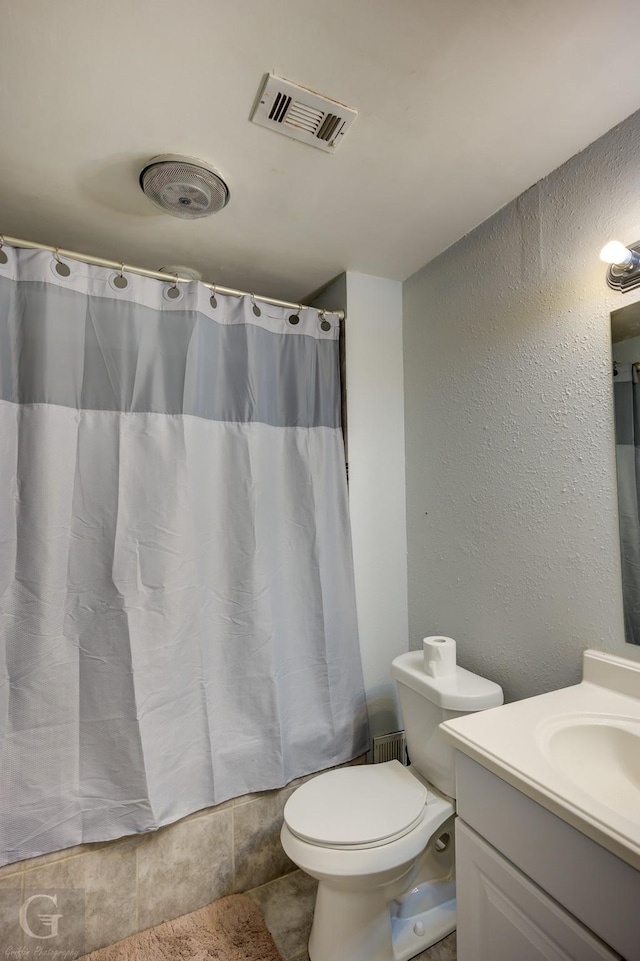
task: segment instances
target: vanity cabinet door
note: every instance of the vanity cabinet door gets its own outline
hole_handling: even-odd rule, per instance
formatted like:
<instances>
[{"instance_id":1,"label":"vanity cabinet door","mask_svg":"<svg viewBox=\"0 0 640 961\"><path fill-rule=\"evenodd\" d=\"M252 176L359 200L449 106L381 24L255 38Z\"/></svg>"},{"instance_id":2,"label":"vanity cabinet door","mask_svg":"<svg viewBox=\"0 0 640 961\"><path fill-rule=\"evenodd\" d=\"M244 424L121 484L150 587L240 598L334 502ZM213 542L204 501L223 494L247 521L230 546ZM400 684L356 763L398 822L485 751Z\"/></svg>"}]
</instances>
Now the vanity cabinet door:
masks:
<instances>
[{"instance_id":1,"label":"vanity cabinet door","mask_svg":"<svg viewBox=\"0 0 640 961\"><path fill-rule=\"evenodd\" d=\"M456 824L457 949L459 961L614 961L621 958L590 932L458 818Z\"/></svg>"}]
</instances>

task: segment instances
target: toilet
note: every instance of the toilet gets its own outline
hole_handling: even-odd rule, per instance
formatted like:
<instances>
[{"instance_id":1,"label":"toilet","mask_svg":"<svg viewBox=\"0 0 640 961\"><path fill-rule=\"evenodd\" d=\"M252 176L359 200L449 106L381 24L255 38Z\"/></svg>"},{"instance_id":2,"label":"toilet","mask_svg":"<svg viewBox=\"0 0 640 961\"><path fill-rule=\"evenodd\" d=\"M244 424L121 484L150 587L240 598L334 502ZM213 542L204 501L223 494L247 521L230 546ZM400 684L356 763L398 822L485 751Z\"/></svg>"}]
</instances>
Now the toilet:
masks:
<instances>
[{"instance_id":1,"label":"toilet","mask_svg":"<svg viewBox=\"0 0 640 961\"><path fill-rule=\"evenodd\" d=\"M309 948L310 961L406 961L452 932L456 925L454 862L455 781L453 749L445 743L438 728L441 721L503 704L503 693L499 685L457 666L452 676L441 678L425 674L423 651L413 651L395 658L391 666L402 710L411 765L405 768L399 761L340 768L320 774L295 790L285 805L281 841L288 858L319 882Z\"/></svg>"}]
</instances>

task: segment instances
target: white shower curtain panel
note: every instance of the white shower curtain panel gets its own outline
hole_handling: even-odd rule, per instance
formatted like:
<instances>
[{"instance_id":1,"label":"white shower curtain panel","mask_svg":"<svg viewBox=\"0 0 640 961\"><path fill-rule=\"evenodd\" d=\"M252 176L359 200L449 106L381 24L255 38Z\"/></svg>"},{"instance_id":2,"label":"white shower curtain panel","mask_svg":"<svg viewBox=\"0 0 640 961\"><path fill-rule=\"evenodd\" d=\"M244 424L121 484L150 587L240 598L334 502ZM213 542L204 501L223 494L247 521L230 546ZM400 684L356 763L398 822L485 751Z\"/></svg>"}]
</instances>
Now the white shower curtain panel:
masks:
<instances>
[{"instance_id":1,"label":"white shower curtain panel","mask_svg":"<svg viewBox=\"0 0 640 961\"><path fill-rule=\"evenodd\" d=\"M281 786L296 777L348 760L367 749L367 728L356 621L339 397L338 328L324 331L317 310L303 310L294 326L289 311L263 305L257 318L250 298L218 298L212 308L208 290L197 283L181 286L178 300L167 296L172 285L130 275L126 289L118 289L115 272L71 262L69 278L60 277L52 255L4 248L9 260L0 269L0 864L83 843L147 831L239 794Z\"/></svg>"}]
</instances>

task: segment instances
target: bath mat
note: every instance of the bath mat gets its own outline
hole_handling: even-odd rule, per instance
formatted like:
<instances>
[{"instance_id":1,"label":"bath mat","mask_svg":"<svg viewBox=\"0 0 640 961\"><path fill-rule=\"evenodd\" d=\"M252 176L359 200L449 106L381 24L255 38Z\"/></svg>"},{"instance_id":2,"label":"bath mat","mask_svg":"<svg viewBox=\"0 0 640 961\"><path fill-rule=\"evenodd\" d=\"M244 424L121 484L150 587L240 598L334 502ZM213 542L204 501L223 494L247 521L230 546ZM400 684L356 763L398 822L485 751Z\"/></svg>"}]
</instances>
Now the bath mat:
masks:
<instances>
[{"instance_id":1,"label":"bath mat","mask_svg":"<svg viewBox=\"0 0 640 961\"><path fill-rule=\"evenodd\" d=\"M129 937L117 943L86 955L83 961L283 961L257 905L244 895L232 895L223 898L201 909Z\"/></svg>"}]
</instances>

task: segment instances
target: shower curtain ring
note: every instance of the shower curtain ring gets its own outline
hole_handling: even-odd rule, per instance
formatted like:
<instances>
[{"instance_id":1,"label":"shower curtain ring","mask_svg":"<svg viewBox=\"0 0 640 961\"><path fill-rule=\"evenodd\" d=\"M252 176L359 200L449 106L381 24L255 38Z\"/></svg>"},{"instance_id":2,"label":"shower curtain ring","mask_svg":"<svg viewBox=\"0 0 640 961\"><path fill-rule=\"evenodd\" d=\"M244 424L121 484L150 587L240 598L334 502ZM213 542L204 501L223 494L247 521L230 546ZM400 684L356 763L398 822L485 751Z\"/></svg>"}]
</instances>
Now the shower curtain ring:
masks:
<instances>
[{"instance_id":1,"label":"shower curtain ring","mask_svg":"<svg viewBox=\"0 0 640 961\"><path fill-rule=\"evenodd\" d=\"M289 315L288 319L288 323L293 326L297 325L300 321L300 313L303 308L303 304L298 304L297 309L295 313Z\"/></svg>"},{"instance_id":2,"label":"shower curtain ring","mask_svg":"<svg viewBox=\"0 0 640 961\"><path fill-rule=\"evenodd\" d=\"M128 281L124 274L124 262L121 262L121 268L120 273L113 278L112 283L117 289L124 289L128 287Z\"/></svg>"},{"instance_id":3,"label":"shower curtain ring","mask_svg":"<svg viewBox=\"0 0 640 961\"><path fill-rule=\"evenodd\" d=\"M210 303L211 307L215 309L217 307L216 290L216 284L212 285L212 292L210 298Z\"/></svg>"},{"instance_id":4,"label":"shower curtain ring","mask_svg":"<svg viewBox=\"0 0 640 961\"><path fill-rule=\"evenodd\" d=\"M253 312L256 317L260 317L262 312L256 303L255 299L255 295L252 293L250 296L252 304L252 308Z\"/></svg>"},{"instance_id":5,"label":"shower curtain ring","mask_svg":"<svg viewBox=\"0 0 640 961\"><path fill-rule=\"evenodd\" d=\"M3 249L4 245L4 235L0 234L0 264L4 264L8 263L8 258Z\"/></svg>"},{"instance_id":6,"label":"shower curtain ring","mask_svg":"<svg viewBox=\"0 0 640 961\"><path fill-rule=\"evenodd\" d=\"M174 281L172 285L166 288L164 296L171 300L175 300L181 297L181 292L178 286L179 279L179 275L175 274L173 277Z\"/></svg>"},{"instance_id":7,"label":"shower curtain ring","mask_svg":"<svg viewBox=\"0 0 640 961\"><path fill-rule=\"evenodd\" d=\"M326 309L320 309L320 317L319 324L320 328L323 332L327 332L331 330L331 323L326 318Z\"/></svg>"},{"instance_id":8,"label":"shower curtain ring","mask_svg":"<svg viewBox=\"0 0 640 961\"><path fill-rule=\"evenodd\" d=\"M57 274L62 277L69 277L71 270L69 266L60 259L59 250L57 246L54 252L54 256L56 261L56 265L55 269Z\"/></svg>"}]
</instances>

